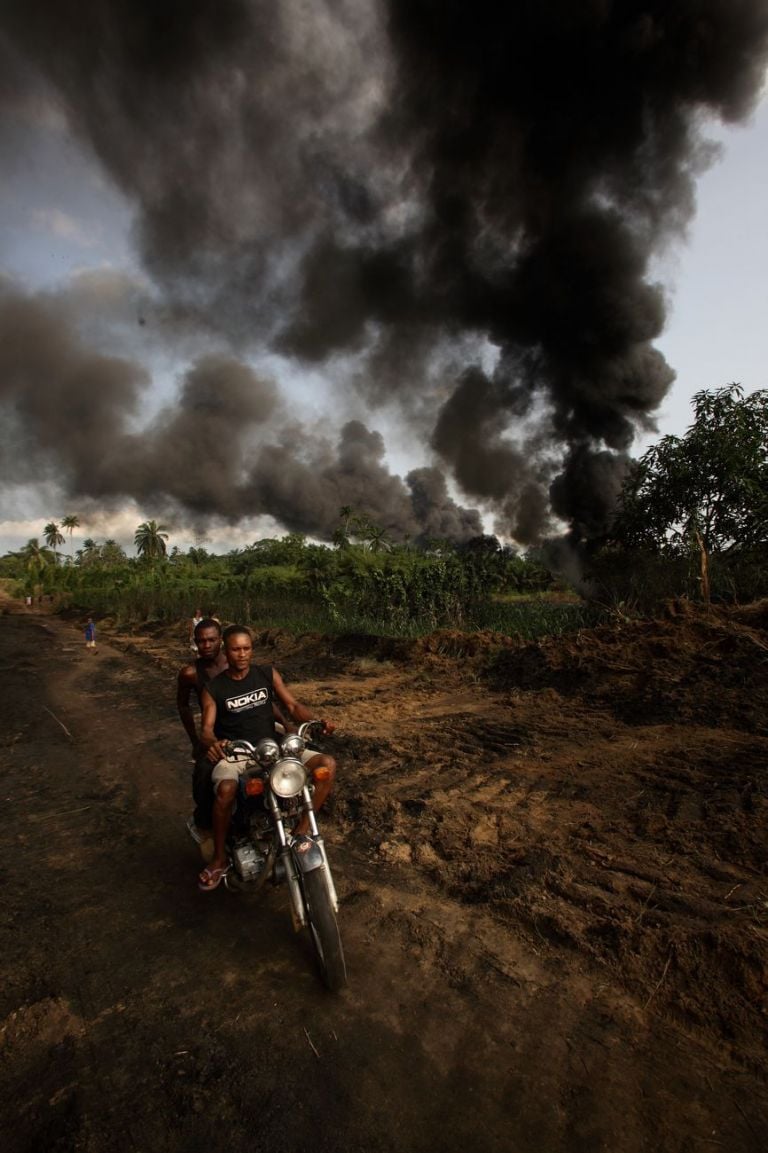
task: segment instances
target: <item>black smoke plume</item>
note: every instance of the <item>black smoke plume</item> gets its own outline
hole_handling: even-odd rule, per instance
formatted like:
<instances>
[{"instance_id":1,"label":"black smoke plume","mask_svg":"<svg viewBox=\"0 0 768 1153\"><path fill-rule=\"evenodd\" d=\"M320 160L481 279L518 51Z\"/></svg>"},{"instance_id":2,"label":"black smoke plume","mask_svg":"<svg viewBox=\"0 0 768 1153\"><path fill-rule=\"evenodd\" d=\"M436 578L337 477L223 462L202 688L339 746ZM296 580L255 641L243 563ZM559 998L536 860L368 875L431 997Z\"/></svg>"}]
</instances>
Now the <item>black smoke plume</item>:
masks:
<instances>
[{"instance_id":1,"label":"black smoke plume","mask_svg":"<svg viewBox=\"0 0 768 1153\"><path fill-rule=\"evenodd\" d=\"M200 355L177 383L172 396L149 422L138 419L150 381L144 369L127 358L103 355L76 338L68 321L81 299L78 293L29 296L0 281L0 487L45 481L60 485L73 499L114 504L127 496L160 515L192 521L201 532L218 520L236 524L241 518L270 514L288 529L330 540L339 525L340 507L362 508L394 537L467 539L483 530L478 514L453 502L441 473L433 467L413 471L405 482L388 470L382 436L354 420L325 435L296 421L276 384L228 354Z\"/></svg>"},{"instance_id":2,"label":"black smoke plume","mask_svg":"<svg viewBox=\"0 0 768 1153\"><path fill-rule=\"evenodd\" d=\"M438 526L463 535L477 526L477 515L454 505L440 470L415 470L404 483L386 471L382 440L365 426L342 420L338 441L293 437L280 397L242 362L255 349L273 348L301 363L313 362L370 406L397 411L466 494L494 513L496 530L533 542L565 520L579 540L600 534L612 507L636 432L647 429L675 374L652 344L665 325L664 292L649 280L650 260L687 225L693 211L695 178L709 158L700 130L707 117L733 122L749 113L761 88L768 48L767 0L455 0L388 0L372 6L345 0L270 4L233 0L5 0L0 58L8 63L0 97L10 108L25 84L57 101L73 131L135 206L137 248L169 332L207 333L212 348L187 371L177 402L143 437L124 426L144 382L140 370L99 350L107 385L84 418L115 434L117 451L85 465L54 443L34 402L13 394L14 416L46 469L56 451L72 490L120 492L230 519L261 510L307 532L324 533L349 502L406 533ZM229 454L198 435L189 406L214 428L234 430ZM28 369L56 401L68 385L32 359ZM87 395L89 354L80 347L75 388ZM67 338L49 317L59 350Z\"/></svg>"}]
</instances>

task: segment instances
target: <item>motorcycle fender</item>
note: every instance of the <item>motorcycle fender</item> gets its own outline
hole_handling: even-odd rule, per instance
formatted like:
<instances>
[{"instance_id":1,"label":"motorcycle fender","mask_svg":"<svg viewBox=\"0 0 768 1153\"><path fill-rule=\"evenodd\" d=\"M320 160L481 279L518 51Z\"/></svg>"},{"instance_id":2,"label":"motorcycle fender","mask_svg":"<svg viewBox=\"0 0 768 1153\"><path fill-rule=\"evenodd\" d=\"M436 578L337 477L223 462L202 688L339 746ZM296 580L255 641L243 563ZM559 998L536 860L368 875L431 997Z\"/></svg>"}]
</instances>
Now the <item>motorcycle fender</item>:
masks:
<instances>
[{"instance_id":1,"label":"motorcycle fender","mask_svg":"<svg viewBox=\"0 0 768 1153\"><path fill-rule=\"evenodd\" d=\"M321 849L309 835L300 835L294 838L291 848L292 856L298 871L304 874L311 872L324 864L324 859Z\"/></svg>"}]
</instances>

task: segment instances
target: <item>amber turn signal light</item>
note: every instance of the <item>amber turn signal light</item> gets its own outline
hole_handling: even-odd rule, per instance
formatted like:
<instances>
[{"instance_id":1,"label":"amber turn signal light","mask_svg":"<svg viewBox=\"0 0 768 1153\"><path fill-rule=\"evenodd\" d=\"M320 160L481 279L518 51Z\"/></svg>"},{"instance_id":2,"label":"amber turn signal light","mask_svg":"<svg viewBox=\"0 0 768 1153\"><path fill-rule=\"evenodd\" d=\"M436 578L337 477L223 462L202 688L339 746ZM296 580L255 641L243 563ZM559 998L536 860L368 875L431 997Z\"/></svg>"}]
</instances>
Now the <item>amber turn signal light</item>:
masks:
<instances>
[{"instance_id":1,"label":"amber turn signal light","mask_svg":"<svg viewBox=\"0 0 768 1153\"><path fill-rule=\"evenodd\" d=\"M312 771L313 781L320 782L329 780L331 776L331 770L326 766L320 766Z\"/></svg>"},{"instance_id":2,"label":"amber turn signal light","mask_svg":"<svg viewBox=\"0 0 768 1153\"><path fill-rule=\"evenodd\" d=\"M245 792L247 796L256 796L261 795L264 791L264 783L261 779L253 777L248 779L245 783Z\"/></svg>"}]
</instances>

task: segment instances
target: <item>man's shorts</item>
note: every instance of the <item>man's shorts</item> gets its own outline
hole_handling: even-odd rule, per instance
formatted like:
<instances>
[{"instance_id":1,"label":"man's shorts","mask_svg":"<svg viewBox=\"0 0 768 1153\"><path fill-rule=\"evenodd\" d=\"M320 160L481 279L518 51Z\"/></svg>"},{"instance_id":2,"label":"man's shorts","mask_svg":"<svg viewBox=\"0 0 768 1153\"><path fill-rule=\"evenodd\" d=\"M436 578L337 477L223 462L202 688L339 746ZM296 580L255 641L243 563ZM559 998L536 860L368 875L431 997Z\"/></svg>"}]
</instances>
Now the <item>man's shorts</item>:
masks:
<instances>
[{"instance_id":1,"label":"man's shorts","mask_svg":"<svg viewBox=\"0 0 768 1153\"><path fill-rule=\"evenodd\" d=\"M211 777L215 793L218 785L222 781L237 781L251 758L243 756L232 760L222 759L214 765ZM301 762L305 765L314 758L319 755L318 750L307 747L301 755Z\"/></svg>"}]
</instances>

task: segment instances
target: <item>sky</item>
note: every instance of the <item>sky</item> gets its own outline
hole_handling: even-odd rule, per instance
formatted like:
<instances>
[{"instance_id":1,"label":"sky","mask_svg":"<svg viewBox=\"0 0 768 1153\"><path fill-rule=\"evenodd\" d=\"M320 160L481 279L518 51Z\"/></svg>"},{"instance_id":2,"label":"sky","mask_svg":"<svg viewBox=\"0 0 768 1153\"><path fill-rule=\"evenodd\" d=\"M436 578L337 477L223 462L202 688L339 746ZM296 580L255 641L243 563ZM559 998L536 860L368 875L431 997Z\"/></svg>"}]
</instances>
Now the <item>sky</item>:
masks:
<instances>
[{"instance_id":1,"label":"sky","mask_svg":"<svg viewBox=\"0 0 768 1153\"><path fill-rule=\"evenodd\" d=\"M601 532L629 461L661 435L685 433L694 392L738 380L747 391L765 387L768 242L763 205L768 165L768 101L762 96L768 48L768 4L718 1L681 7L544 3L536 13L487 0L438 14L427 0L387 0L361 8L348 0L286 0L269 20L252 0L225 0L215 16L203 0L190 0L180 24L172 4L86 2L80 20L67 19L67 4L8 0L0 26L0 551L16 548L68 513L82 520L73 540L114 538L130 550L137 524L154 517L170 527L170 544L223 550L292 530L329 541L343 504L365 512L397 538L439 536L460 540L484 530L526 546L565 531L577 543Z\"/></svg>"},{"instance_id":2,"label":"sky","mask_svg":"<svg viewBox=\"0 0 768 1153\"><path fill-rule=\"evenodd\" d=\"M737 381L749 392L768 387L768 232L766 225L765 191L768 187L768 100L764 97L748 123L725 130L710 126L710 135L720 143L720 156L698 182L696 213L688 234L659 265L658 271L672 299L666 327L657 343L678 375L658 414L659 434L683 435L691 420L690 398L698 391Z\"/></svg>"}]
</instances>

